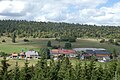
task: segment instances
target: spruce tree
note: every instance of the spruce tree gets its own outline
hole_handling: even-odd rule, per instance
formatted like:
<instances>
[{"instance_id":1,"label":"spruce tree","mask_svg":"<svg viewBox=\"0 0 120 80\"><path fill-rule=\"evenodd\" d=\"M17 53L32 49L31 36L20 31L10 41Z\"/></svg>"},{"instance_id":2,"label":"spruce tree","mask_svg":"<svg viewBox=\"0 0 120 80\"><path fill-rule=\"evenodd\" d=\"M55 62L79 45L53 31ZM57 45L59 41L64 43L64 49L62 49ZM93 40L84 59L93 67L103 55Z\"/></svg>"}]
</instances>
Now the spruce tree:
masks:
<instances>
[{"instance_id":1,"label":"spruce tree","mask_svg":"<svg viewBox=\"0 0 120 80\"><path fill-rule=\"evenodd\" d=\"M63 57L63 59L61 63L60 69L58 73L58 80L74 80L74 77L72 73L73 73L73 69L71 63L72 62L70 62L68 57Z\"/></svg>"},{"instance_id":2,"label":"spruce tree","mask_svg":"<svg viewBox=\"0 0 120 80\"><path fill-rule=\"evenodd\" d=\"M83 79L82 75L83 77L82 70L82 65L80 61L79 60L79 64L78 62L75 66L75 73L74 71L75 75L75 79L73 80L83 80Z\"/></svg>"},{"instance_id":3,"label":"spruce tree","mask_svg":"<svg viewBox=\"0 0 120 80\"><path fill-rule=\"evenodd\" d=\"M50 39L47 43L47 47L52 47Z\"/></svg>"},{"instance_id":4,"label":"spruce tree","mask_svg":"<svg viewBox=\"0 0 120 80\"><path fill-rule=\"evenodd\" d=\"M109 73L110 74L109 77L114 80L115 78L115 76L117 65L116 61L112 61L109 65L108 67Z\"/></svg>"},{"instance_id":5,"label":"spruce tree","mask_svg":"<svg viewBox=\"0 0 120 80\"><path fill-rule=\"evenodd\" d=\"M20 80L29 80L33 77L31 75L30 68L28 67L28 63L29 64L27 60L26 60L25 64L24 62L25 65L23 69L21 71L20 76Z\"/></svg>"},{"instance_id":6,"label":"spruce tree","mask_svg":"<svg viewBox=\"0 0 120 80\"><path fill-rule=\"evenodd\" d=\"M41 60L39 60L37 64L35 66L35 74L33 78L33 80L49 80L48 77L48 73L49 69L47 65L47 58L45 53L43 51L41 54Z\"/></svg>"},{"instance_id":7,"label":"spruce tree","mask_svg":"<svg viewBox=\"0 0 120 80\"><path fill-rule=\"evenodd\" d=\"M5 56L4 55L2 62L1 60L1 65L0 76L0 80L9 80L9 75L8 72L9 74L8 67L11 66L7 63L8 59L7 61Z\"/></svg>"},{"instance_id":8,"label":"spruce tree","mask_svg":"<svg viewBox=\"0 0 120 80\"><path fill-rule=\"evenodd\" d=\"M12 80L19 80L20 78L20 72L18 64L18 62L16 62L15 68L13 74Z\"/></svg>"},{"instance_id":9,"label":"spruce tree","mask_svg":"<svg viewBox=\"0 0 120 80\"><path fill-rule=\"evenodd\" d=\"M117 56L117 54L116 49L114 49L112 54L113 60L115 60Z\"/></svg>"},{"instance_id":10,"label":"spruce tree","mask_svg":"<svg viewBox=\"0 0 120 80\"><path fill-rule=\"evenodd\" d=\"M12 42L15 43L16 42L15 38L16 40L16 36L15 32L13 32L12 37Z\"/></svg>"}]
</instances>

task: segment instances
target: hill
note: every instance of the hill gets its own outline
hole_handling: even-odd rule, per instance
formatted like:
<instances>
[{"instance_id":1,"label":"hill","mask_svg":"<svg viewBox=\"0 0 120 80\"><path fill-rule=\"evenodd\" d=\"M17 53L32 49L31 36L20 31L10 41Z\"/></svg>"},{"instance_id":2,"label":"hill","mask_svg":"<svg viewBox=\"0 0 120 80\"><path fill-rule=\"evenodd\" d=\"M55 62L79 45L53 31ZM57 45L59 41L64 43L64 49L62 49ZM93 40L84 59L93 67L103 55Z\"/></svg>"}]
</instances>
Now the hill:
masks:
<instances>
[{"instance_id":1,"label":"hill","mask_svg":"<svg viewBox=\"0 0 120 80\"><path fill-rule=\"evenodd\" d=\"M21 38L25 37L40 38L54 38L64 36L64 35L69 36L74 36L78 38L84 37L85 38L120 38L120 27L118 26L119 27L111 26L100 26L92 25L82 24L78 24L62 23L46 22L36 22L32 21L18 20L0 20L0 36L4 36L11 37L13 32L15 32L17 37Z\"/></svg>"}]
</instances>

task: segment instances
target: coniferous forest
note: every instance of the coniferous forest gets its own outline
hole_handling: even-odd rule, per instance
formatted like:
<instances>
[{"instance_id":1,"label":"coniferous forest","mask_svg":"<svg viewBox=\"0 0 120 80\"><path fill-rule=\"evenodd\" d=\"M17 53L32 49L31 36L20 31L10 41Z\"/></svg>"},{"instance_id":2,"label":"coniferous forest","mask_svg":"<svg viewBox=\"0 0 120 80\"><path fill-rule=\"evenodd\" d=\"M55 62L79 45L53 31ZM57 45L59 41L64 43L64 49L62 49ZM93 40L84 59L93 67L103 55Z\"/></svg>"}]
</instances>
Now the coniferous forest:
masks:
<instances>
[{"instance_id":1,"label":"coniferous forest","mask_svg":"<svg viewBox=\"0 0 120 80\"><path fill-rule=\"evenodd\" d=\"M63 23L47 22L37 22L33 21L17 20L0 20L0 36L2 36L13 37L11 36L15 33L18 38L26 37L30 38L28 37L38 38L36 37L41 38L56 38L64 36L73 36L79 38L120 38L120 27L118 26L99 26L93 25L81 24L67 23Z\"/></svg>"}]
</instances>

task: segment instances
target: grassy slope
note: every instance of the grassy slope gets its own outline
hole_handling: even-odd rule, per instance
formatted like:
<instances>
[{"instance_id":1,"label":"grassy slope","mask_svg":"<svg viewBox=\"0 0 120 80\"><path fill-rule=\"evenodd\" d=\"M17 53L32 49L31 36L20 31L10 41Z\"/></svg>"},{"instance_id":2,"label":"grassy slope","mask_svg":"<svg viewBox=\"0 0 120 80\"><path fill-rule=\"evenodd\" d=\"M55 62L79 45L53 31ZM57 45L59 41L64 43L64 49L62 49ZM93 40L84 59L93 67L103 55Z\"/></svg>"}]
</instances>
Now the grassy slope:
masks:
<instances>
[{"instance_id":1,"label":"grassy slope","mask_svg":"<svg viewBox=\"0 0 120 80\"><path fill-rule=\"evenodd\" d=\"M17 53L21 52L22 48L23 49L26 51L30 49L34 49L38 51L39 51L39 48L44 47L46 47L47 41L50 40L51 40L53 46L54 45L59 45L64 46L64 43L66 42L62 42L58 43L60 42L53 40L55 39L30 39L29 38L30 42L23 42L23 39L19 39L15 40L17 41L16 43L12 43L10 38L6 38L4 37L2 38L0 38L0 39L1 44L0 42L0 51L2 51L8 53L17 52ZM120 47L118 46L113 45L111 44L103 43L99 43L99 41L94 39L78 39L77 42L73 43L72 44L73 48L80 48L78 47L83 48L106 48L107 50L112 52L114 50L112 49L116 49L118 53L119 51L120 53ZM6 43L1 42L3 39L7 40L6 41Z\"/></svg>"}]
</instances>

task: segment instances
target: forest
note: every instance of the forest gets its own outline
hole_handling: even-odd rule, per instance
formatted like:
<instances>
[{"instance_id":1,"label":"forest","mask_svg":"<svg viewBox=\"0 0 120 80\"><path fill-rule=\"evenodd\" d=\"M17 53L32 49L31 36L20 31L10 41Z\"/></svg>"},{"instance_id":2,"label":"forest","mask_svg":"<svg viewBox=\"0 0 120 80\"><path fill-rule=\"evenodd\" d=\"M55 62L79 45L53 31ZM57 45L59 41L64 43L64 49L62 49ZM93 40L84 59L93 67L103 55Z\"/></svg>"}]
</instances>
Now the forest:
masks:
<instances>
[{"instance_id":1,"label":"forest","mask_svg":"<svg viewBox=\"0 0 120 80\"><path fill-rule=\"evenodd\" d=\"M112 39L116 38L120 38L120 27L118 26L100 26L94 25L80 24L68 23L60 22L62 23L48 22L37 22L33 21L17 20L0 20L0 36L12 37L13 36L11 35L15 33L16 37L21 38L25 37L30 38L28 37L37 38L60 38L62 36L71 36L79 38L112 38Z\"/></svg>"}]
</instances>

